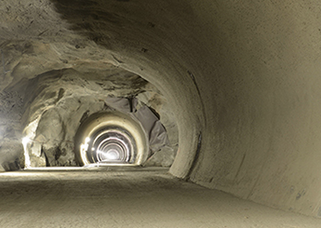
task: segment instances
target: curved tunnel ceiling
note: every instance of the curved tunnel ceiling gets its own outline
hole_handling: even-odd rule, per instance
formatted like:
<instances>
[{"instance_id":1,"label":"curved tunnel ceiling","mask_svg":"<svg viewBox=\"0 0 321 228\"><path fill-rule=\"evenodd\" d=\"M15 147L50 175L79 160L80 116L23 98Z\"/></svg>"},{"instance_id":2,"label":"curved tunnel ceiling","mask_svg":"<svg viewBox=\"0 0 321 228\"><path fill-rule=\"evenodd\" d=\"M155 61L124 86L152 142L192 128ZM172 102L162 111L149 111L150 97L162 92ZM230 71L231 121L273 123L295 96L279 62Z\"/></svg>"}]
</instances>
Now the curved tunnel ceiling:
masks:
<instances>
[{"instance_id":1,"label":"curved tunnel ceiling","mask_svg":"<svg viewBox=\"0 0 321 228\"><path fill-rule=\"evenodd\" d=\"M9 89L26 80L54 71L74 71L92 76L105 69L107 65L113 65L140 76L155 86L166 99L177 121L179 136L179 150L170 172L176 176L188 179L205 186L222 190L247 199L280 208L321 217L320 169L321 127L320 85L321 79L320 50L321 46L319 17L321 9L319 1L289 0L280 2L234 1L164 1L151 2L140 0L113 1L93 0L89 1L43 0L29 0L21 2L6 0L1 3L0 46L3 72L0 86L2 107L1 111L2 147L3 159L20 149L6 139L20 141L23 121L21 110L28 109L29 102ZM20 91L27 88L22 85Z\"/></svg>"}]
</instances>

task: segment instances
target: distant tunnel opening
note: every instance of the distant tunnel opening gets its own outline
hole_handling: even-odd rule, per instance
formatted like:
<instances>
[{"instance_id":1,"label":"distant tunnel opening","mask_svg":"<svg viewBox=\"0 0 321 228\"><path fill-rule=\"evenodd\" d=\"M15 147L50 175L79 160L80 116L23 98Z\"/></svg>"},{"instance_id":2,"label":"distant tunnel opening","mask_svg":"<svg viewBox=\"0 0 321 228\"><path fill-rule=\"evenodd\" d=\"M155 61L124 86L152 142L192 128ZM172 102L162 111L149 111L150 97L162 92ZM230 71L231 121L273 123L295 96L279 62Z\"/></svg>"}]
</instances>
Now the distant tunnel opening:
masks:
<instances>
[{"instance_id":1,"label":"distant tunnel opening","mask_svg":"<svg viewBox=\"0 0 321 228\"><path fill-rule=\"evenodd\" d=\"M140 123L136 121L129 116L118 112L105 112L103 113L97 113L93 115L80 126L75 137L76 157L79 164L84 165L96 164L100 165L123 164L141 165L147 158L150 155L149 150L149 146L147 136Z\"/></svg>"}]
</instances>

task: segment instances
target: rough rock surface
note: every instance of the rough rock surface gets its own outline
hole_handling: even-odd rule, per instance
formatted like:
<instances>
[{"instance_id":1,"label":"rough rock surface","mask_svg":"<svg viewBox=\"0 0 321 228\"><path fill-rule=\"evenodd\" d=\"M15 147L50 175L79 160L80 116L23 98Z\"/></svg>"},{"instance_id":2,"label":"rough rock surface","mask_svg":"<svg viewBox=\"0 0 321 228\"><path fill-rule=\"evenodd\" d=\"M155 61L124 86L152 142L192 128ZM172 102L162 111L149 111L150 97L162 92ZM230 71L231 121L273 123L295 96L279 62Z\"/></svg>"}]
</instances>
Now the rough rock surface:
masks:
<instances>
[{"instance_id":1,"label":"rough rock surface","mask_svg":"<svg viewBox=\"0 0 321 228\"><path fill-rule=\"evenodd\" d=\"M56 71L50 73L50 79L43 80L44 77L39 78L37 86L34 90L39 90L39 95L35 97L28 107L27 113L28 117L24 116L27 126L24 131L26 135L31 136L32 143L28 145L31 152L30 157L31 167L44 166L73 166L77 165L74 153L74 137L80 124L88 117L92 114L100 111L113 109L104 102L107 96L134 96L148 90L157 91L154 87L137 75L133 74L110 65L112 75L105 75L108 71L101 75L97 74L93 77L84 75L80 72L72 70ZM169 130L176 128L176 124L165 115L164 119L171 123L168 127ZM172 156L169 156L169 161L173 162ZM160 104L157 110L164 105ZM158 96L162 96L158 90ZM174 136L174 141L178 136ZM36 83L32 83L34 87ZM143 101L148 102L148 99Z\"/></svg>"},{"instance_id":2,"label":"rough rock surface","mask_svg":"<svg viewBox=\"0 0 321 228\"><path fill-rule=\"evenodd\" d=\"M159 112L165 126L173 137L170 145L178 145L178 132L176 123L172 116L167 114L172 112L166 99L156 87L136 74L119 67L124 61L110 50L103 48L99 45L100 37L88 38L74 32L68 23L59 14L56 7L65 7L65 3L70 7L71 2L57 2L46 0L42 1L30 0L23 2L13 2L5 0L1 2L0 7L1 20L0 39L0 63L1 67L0 100L0 138L14 140L18 145L26 134L31 140L26 147L29 151L31 166L76 165L73 154L73 136L81 120L94 112L108 108L102 101L109 95L123 97L137 95L142 93L147 94L143 100L150 107ZM11 149L10 143L1 147L0 152ZM21 151L19 156L23 167L24 160ZM159 96L160 102L155 102L155 96Z\"/></svg>"},{"instance_id":3,"label":"rough rock surface","mask_svg":"<svg viewBox=\"0 0 321 228\"><path fill-rule=\"evenodd\" d=\"M0 126L1 136L3 140L8 139L16 139L15 143L21 143L22 136L27 136L31 140L27 146L29 153L31 167L52 166L72 166L77 165L74 156L74 136L81 122L90 115L96 112L108 109L109 108L104 101L107 96L125 97L130 96L135 96L142 93L152 93L154 97L157 95L163 100L156 105L148 103L155 98L146 96L143 100L156 110L163 113L165 108L166 112L170 112L168 103L166 106L166 100L156 88L141 77L110 64L104 63L96 63L92 65L56 70L49 69L50 71L34 76L28 74L24 76L19 75L21 78L17 81L13 78L10 84L3 89L1 100L2 104L0 110L3 122ZM170 132L177 127L174 120L164 114L163 118L166 126ZM35 49L29 45L26 47L11 47L11 53L18 49L22 52L28 52L24 49ZM0 147L0 154L5 153L2 151L14 149L10 143ZM15 70L26 67L25 63L19 62ZM20 150L19 157L21 161L21 167L23 167L23 150ZM25 58L31 58L35 53L31 51ZM175 135L172 140L177 144L177 136ZM8 163L14 163L15 157L13 161L13 156ZM8 169L13 166L6 165ZM80 65L86 65L85 62ZM3 155L2 159L6 160Z\"/></svg>"}]
</instances>

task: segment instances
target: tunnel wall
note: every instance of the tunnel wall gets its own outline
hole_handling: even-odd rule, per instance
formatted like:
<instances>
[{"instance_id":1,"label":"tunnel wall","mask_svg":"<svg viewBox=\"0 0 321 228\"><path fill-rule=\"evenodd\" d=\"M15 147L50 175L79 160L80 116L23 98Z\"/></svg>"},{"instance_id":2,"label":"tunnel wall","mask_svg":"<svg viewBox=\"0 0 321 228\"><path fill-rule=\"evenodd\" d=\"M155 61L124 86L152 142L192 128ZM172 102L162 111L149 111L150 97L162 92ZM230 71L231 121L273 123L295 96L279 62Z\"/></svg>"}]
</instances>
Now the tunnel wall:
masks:
<instances>
[{"instance_id":1,"label":"tunnel wall","mask_svg":"<svg viewBox=\"0 0 321 228\"><path fill-rule=\"evenodd\" d=\"M194 72L199 78L199 84L206 110L206 124L201 153L191 178L195 182L206 186L226 191L238 196L271 206L321 217L321 194L319 190L321 185L320 171L321 145L319 138L321 134L321 106L320 99L321 95L320 34L320 3L316 1L284 1L280 2L234 1L191 2L199 26L195 30L198 36L198 43L202 44L202 55L194 59L202 59L203 65L197 63Z\"/></svg>"},{"instance_id":2,"label":"tunnel wall","mask_svg":"<svg viewBox=\"0 0 321 228\"><path fill-rule=\"evenodd\" d=\"M156 84L172 103L178 118L180 137L180 149L170 172L179 177L189 179L199 184L231 193L237 196L267 205L288 210L316 216L321 216L321 194L319 190L321 183L319 172L320 152L321 144L317 137L321 135L320 102L320 30L317 23L321 5L316 1L286 1L282 2L232 1L186 1L168 5L163 14L149 15L165 5L146 5L141 9L134 8L129 14L132 21L128 23L137 31L123 29L130 38L126 51L117 48L113 49L118 55L128 57L121 66L136 72ZM148 22L145 18L155 24L152 30L144 28ZM117 40L124 41L122 35L117 34ZM143 17L133 16L138 11ZM139 53L142 49L149 52ZM145 70L137 69L137 65Z\"/></svg>"},{"instance_id":3,"label":"tunnel wall","mask_svg":"<svg viewBox=\"0 0 321 228\"><path fill-rule=\"evenodd\" d=\"M115 1L81 1L53 0L40 3L34 0L29 0L18 6L11 2L14 11L22 7L31 19L20 17L19 27L15 24L3 28L2 37L6 39L37 40L47 44L56 55L71 67L71 61L102 61L106 59L119 67L138 74L156 86L168 100L177 119L179 134L179 150L170 172L177 177L188 179L201 185L225 191L240 197L271 206L315 216L321 216L321 179L320 174L321 150L321 123L320 118L321 76L320 54L321 40L320 13L321 9L320 2L316 0L257 1L207 0L199 1L187 0L171 1L167 0L148 2L143 0ZM32 17L40 17L32 13L32 7L42 16L37 23L30 23ZM50 21L49 29L45 30L41 22ZM7 25L14 17L9 15L6 19ZM28 26L28 30L21 31L21 26Z\"/></svg>"}]
</instances>

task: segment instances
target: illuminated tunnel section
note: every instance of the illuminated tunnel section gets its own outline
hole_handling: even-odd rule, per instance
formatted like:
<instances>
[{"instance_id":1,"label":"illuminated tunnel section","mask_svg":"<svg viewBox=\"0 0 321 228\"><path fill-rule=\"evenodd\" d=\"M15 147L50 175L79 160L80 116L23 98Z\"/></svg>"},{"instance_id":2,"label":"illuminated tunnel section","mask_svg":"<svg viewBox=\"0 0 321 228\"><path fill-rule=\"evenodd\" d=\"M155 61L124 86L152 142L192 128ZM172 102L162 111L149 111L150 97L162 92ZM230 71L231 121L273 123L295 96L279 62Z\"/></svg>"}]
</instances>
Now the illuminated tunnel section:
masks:
<instances>
[{"instance_id":1,"label":"illuminated tunnel section","mask_svg":"<svg viewBox=\"0 0 321 228\"><path fill-rule=\"evenodd\" d=\"M104 112L94 114L87 119L79 128L75 138L76 154L76 158L81 165L88 165L92 163L96 163L104 165L113 164L126 164L141 165L147 158L150 155L148 139L146 134L140 123L129 116L119 112Z\"/></svg>"},{"instance_id":2,"label":"illuminated tunnel section","mask_svg":"<svg viewBox=\"0 0 321 228\"><path fill-rule=\"evenodd\" d=\"M98 135L96 135L93 141L89 146L89 148L92 148L91 152L91 162L114 162L131 163L130 158L135 156L134 152L138 149L137 148L132 140L128 140L133 136L125 133L123 129L119 129L116 127L111 126L111 129L103 132Z\"/></svg>"},{"instance_id":3,"label":"illuminated tunnel section","mask_svg":"<svg viewBox=\"0 0 321 228\"><path fill-rule=\"evenodd\" d=\"M141 102L138 106L138 99L134 97L125 98L113 97L108 97L105 101L110 107L111 111L103 111L93 114L85 119L77 131L75 138L75 153L78 164L82 165L97 164L101 165L116 164L123 164L142 165L155 153L159 151L166 146L170 146L167 132L164 126L159 119L159 114L154 111Z\"/></svg>"}]
</instances>

